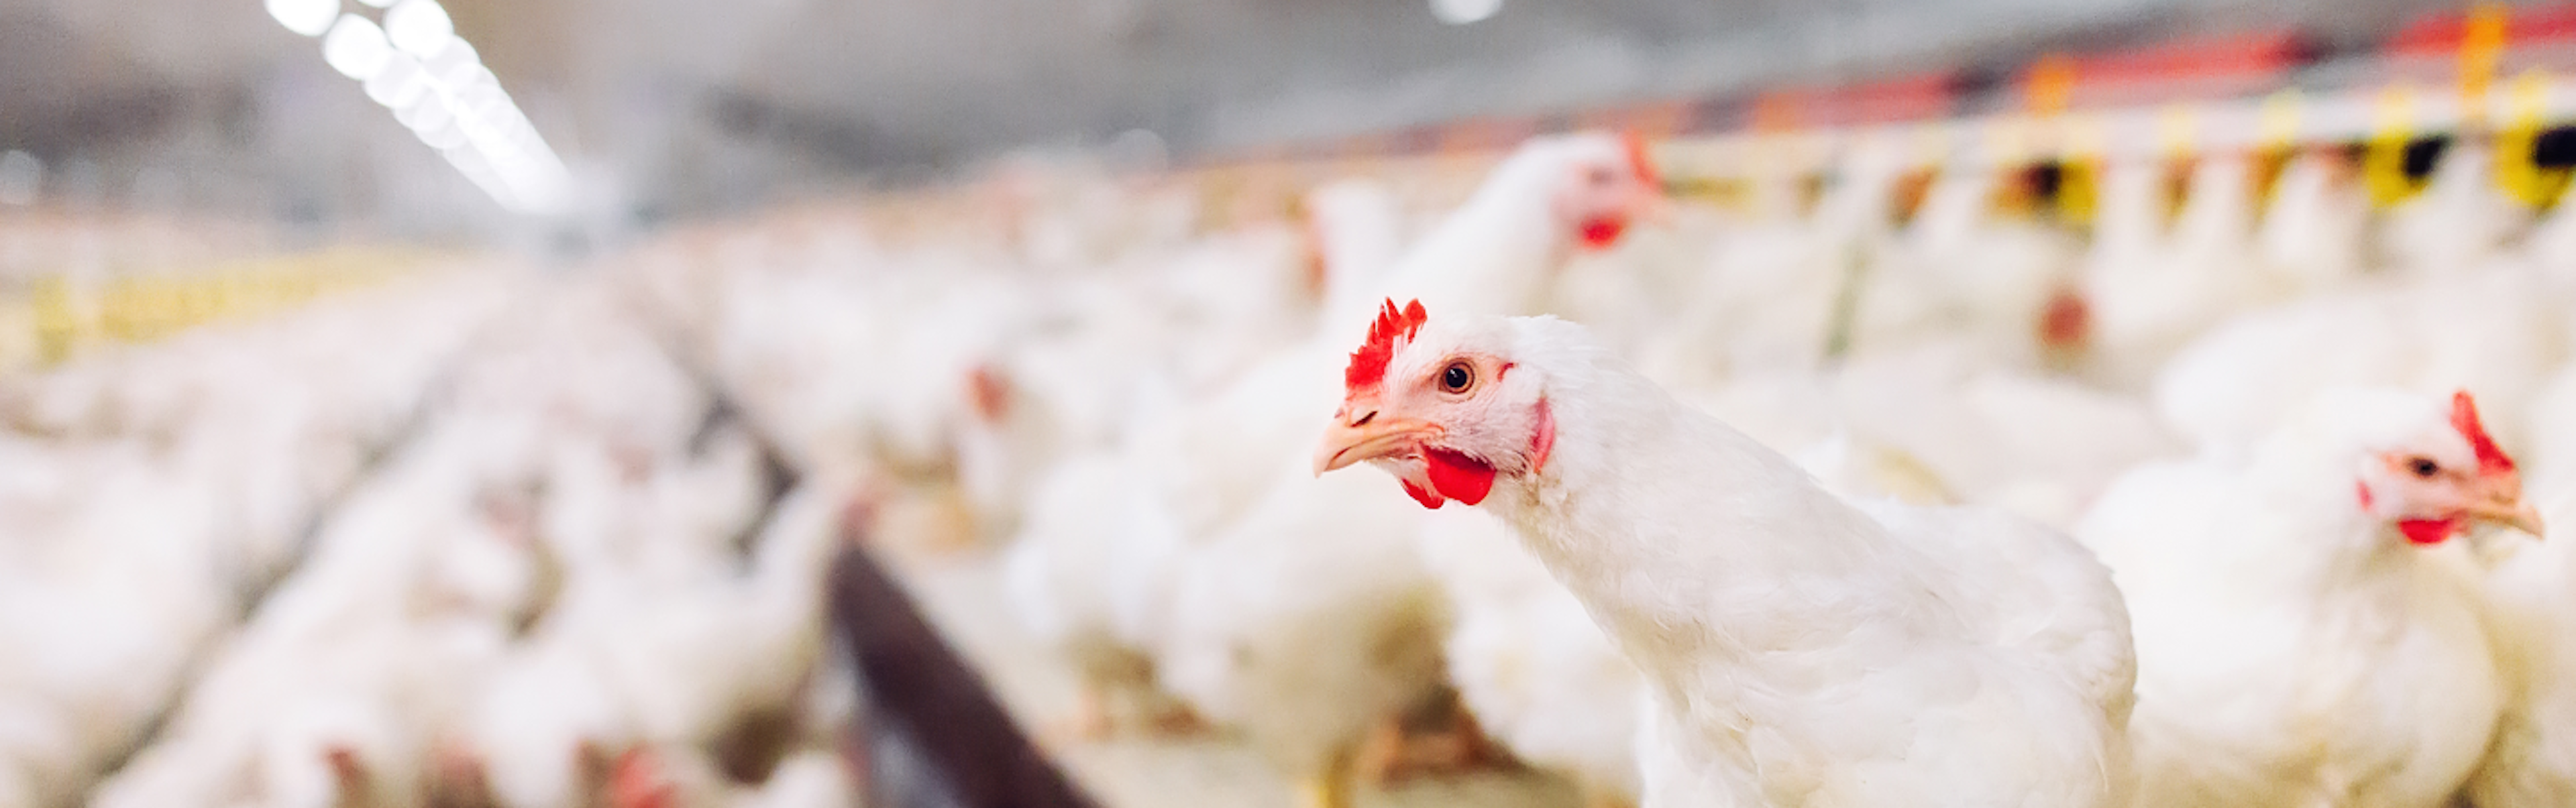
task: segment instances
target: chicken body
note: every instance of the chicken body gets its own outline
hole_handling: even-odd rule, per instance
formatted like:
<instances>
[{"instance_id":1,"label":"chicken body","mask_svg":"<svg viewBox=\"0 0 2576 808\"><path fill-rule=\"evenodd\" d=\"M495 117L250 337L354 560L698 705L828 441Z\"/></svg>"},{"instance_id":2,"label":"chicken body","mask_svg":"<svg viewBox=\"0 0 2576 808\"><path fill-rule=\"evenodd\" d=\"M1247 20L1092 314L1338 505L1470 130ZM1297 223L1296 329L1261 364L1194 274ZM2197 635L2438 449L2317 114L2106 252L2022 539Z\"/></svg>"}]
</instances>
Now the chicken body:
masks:
<instances>
[{"instance_id":1,"label":"chicken body","mask_svg":"<svg viewBox=\"0 0 2576 808\"><path fill-rule=\"evenodd\" d=\"M1389 491L1350 491L1301 480L1302 450L1313 435L1313 415L1329 410L1343 342L1366 328L1367 310L1323 312L1314 339L1276 351L1208 397L1187 402L1126 439L1114 461L1132 472L1116 483L1142 491L1107 496L1098 472L1072 471L1050 485L1084 487L1088 495L1061 488L1045 496L1054 515L1030 522L1008 561L1020 611L1058 648L1075 649L1084 667L1103 674L1135 669L1132 653L1154 648L1158 666L1209 656L1187 647L1261 636L1325 640L1349 634L1376 638L1378 622L1413 632L1408 640L1369 641L1383 648L1411 643L1435 649L1440 630L1421 610L1440 599L1403 535L1364 564L1342 558L1355 548L1323 539L1360 532ZM1618 236L1638 207L1659 191L1641 186L1646 170L1619 139L1601 134L1535 140L1493 170L1479 190L1379 277L1335 271L1335 283L1415 290L1476 310L1518 313L1543 304L1550 276L1580 245L1605 246ZM1383 716L1380 700L1347 698L1332 689L1280 688L1307 659L1282 651L1243 665L1194 664L1200 710L1243 717L1259 740L1267 726L1282 728L1280 760L1302 776L1343 753L1312 753L1317 733L1344 747L1357 739L1347 730ZM1436 679L1437 659L1428 665L1358 661L1352 677L1371 670L1395 675L1370 686L1416 694ZM1189 616L1193 643L1135 636L1139 622L1116 617L1143 611ZM1286 582L1262 588L1180 594L1178 580L1252 580L1256 575ZM1319 608L1308 592L1352 592L1357 606ZM1330 664L1348 657L1339 645L1313 655ZM1304 730L1309 719L1336 728L1323 734ZM1176 609L1167 596L1211 606ZM1349 300L1351 290L1337 287L1325 299ZM1224 695L1241 691L1266 694L1253 700ZM1265 721L1275 711L1296 721ZM1345 497L1378 495L1378 504ZM1126 567L1104 576L1103 563Z\"/></svg>"},{"instance_id":2,"label":"chicken body","mask_svg":"<svg viewBox=\"0 0 2576 808\"><path fill-rule=\"evenodd\" d=\"M1409 339L1396 339L1379 387L1355 371L1352 394L1318 458L1319 469L1375 457L1433 504L1450 499L1483 504L1516 526L1531 551L1583 602L1622 654L1637 665L1652 703L1640 748L1645 806L1792 804L2118 805L2122 796L2132 665L2125 612L2104 568L2064 535L1990 511L1848 502L1828 492L1786 458L1679 402L1598 347L1581 327L1547 318L1434 318ZM1460 363L1472 368L1464 399L1431 388L1457 379Z\"/></svg>"},{"instance_id":3,"label":"chicken body","mask_svg":"<svg viewBox=\"0 0 2576 808\"><path fill-rule=\"evenodd\" d=\"M2545 541L2531 545L2506 535L2481 544L2478 568L2478 588L2484 604L2506 690L2506 703L2491 746L2464 790L2469 803L2482 808L2576 803L2576 685L2576 622L2569 602L2576 597L2576 551L2560 530ZM2561 525L2576 522L2576 499L2561 497L2546 513L2546 522Z\"/></svg>"},{"instance_id":4,"label":"chicken body","mask_svg":"<svg viewBox=\"0 0 2576 808\"><path fill-rule=\"evenodd\" d=\"M1194 545L1183 559L1154 659L1167 684L1212 723L1238 728L1284 772L1306 778L1311 800L1320 805L1345 805L1358 745L1371 728L1426 698L1440 682L1439 632L1446 621L1445 607L1412 545L1422 512L1394 490L1332 478L1278 486L1230 529Z\"/></svg>"},{"instance_id":5,"label":"chicken body","mask_svg":"<svg viewBox=\"0 0 2576 808\"><path fill-rule=\"evenodd\" d=\"M2212 459L2145 466L2120 480L2087 515L2079 532L2113 569L2133 614L2139 661L2138 712L2133 722L2143 804L2181 806L2438 806L2448 800L2485 749L2504 694L2473 595L2446 554L2401 539L2398 527L2356 497L2392 498L2385 485L2354 475L2379 452L2400 452L2474 467L2467 444L2423 397L2383 391L2331 392L2290 422L2241 465Z\"/></svg>"},{"instance_id":6,"label":"chicken body","mask_svg":"<svg viewBox=\"0 0 2576 808\"><path fill-rule=\"evenodd\" d=\"M1423 552L1449 600L1453 622L1444 645L1450 681L1482 726L1525 762L1571 778L1594 805L1634 805L1639 788L1635 749L1644 687L1635 668L1592 621L1582 604L1521 547L1506 523L1478 512L1435 512L1422 534Z\"/></svg>"}]
</instances>

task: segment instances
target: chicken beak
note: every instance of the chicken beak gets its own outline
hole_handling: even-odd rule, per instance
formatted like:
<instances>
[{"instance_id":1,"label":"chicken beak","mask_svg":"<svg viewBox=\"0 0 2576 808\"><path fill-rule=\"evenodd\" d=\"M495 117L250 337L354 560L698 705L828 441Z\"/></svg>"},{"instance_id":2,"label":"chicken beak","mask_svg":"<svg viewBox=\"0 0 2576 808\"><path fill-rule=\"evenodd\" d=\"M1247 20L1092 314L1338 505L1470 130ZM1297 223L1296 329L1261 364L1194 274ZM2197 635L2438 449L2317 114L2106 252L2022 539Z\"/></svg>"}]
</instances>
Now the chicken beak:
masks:
<instances>
[{"instance_id":1,"label":"chicken beak","mask_svg":"<svg viewBox=\"0 0 2576 808\"><path fill-rule=\"evenodd\" d=\"M2517 475L2506 474L2489 478L2490 489L2486 495L2468 507L2466 513L2470 518L2515 528L2536 537L2544 536L2544 523L2537 509L2523 501L2520 482Z\"/></svg>"},{"instance_id":2,"label":"chicken beak","mask_svg":"<svg viewBox=\"0 0 2576 808\"><path fill-rule=\"evenodd\" d=\"M2514 528L2538 537L2545 536L2543 520L2535 507L2515 501L2482 502L2469 510L2469 515L2476 519Z\"/></svg>"},{"instance_id":3,"label":"chicken beak","mask_svg":"<svg viewBox=\"0 0 2576 808\"><path fill-rule=\"evenodd\" d=\"M1326 429L1315 454L1314 467L1316 476L1361 462L1411 453L1422 442L1436 438L1442 433L1437 425L1424 421L1385 417L1373 410L1355 418L1338 418Z\"/></svg>"}]
</instances>

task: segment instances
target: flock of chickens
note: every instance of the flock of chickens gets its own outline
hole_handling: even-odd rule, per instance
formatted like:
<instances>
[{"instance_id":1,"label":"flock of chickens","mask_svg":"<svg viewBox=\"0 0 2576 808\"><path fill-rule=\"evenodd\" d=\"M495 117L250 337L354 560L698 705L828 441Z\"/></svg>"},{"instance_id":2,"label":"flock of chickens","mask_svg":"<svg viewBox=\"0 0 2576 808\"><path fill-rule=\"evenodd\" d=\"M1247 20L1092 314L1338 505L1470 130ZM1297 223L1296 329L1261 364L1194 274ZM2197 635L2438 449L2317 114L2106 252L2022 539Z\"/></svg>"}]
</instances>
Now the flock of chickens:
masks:
<instances>
[{"instance_id":1,"label":"flock of chickens","mask_svg":"<svg viewBox=\"0 0 2576 808\"><path fill-rule=\"evenodd\" d=\"M858 791L838 748L858 698L850 672L825 654L822 583L850 501L841 490L787 484L754 437L607 276L546 277L522 267L470 265L426 272L266 320L224 324L6 380L0 399L10 427L0 452L0 640L0 806L187 806L851 806Z\"/></svg>"},{"instance_id":2,"label":"flock of chickens","mask_svg":"<svg viewBox=\"0 0 2576 808\"><path fill-rule=\"evenodd\" d=\"M1049 737L1225 731L1261 750L1320 807L1424 761L1475 762L1477 743L1424 730L1446 699L1518 762L1574 779L1597 805L2552 805L2576 802L2576 707L2565 542L2541 542L2542 508L2576 482L2575 336L2557 318L2576 298L2576 208L2536 214L2492 188L2492 153L2472 138L2451 145L2411 199L2375 209L2344 149L2094 165L2091 211L2066 215L2067 168L1925 170L1899 146L1856 142L1824 179L1757 177L1725 207L1668 195L1647 147L1614 135L1538 137L1495 164L1463 202L1382 177L1334 180L1301 195L1290 214L1201 228L1185 186L1027 176L892 211L811 212L676 237L637 259L643 284L757 421L805 464L888 482L913 520L998 546L1012 612L1086 687Z\"/></svg>"},{"instance_id":3,"label":"flock of chickens","mask_svg":"<svg viewBox=\"0 0 2576 808\"><path fill-rule=\"evenodd\" d=\"M1049 738L1226 732L1258 748L1322 808L1403 770L1509 758L1574 781L1593 805L2536 806L2576 802L2576 550L2543 535L2576 477L2576 282L2576 205L2536 214L2493 189L2483 145L2455 142L2409 201L2374 209L2340 149L2091 166L2096 204L2065 213L2069 171L1915 166L1899 146L1854 142L1826 178L1755 177L1731 206L1673 196L1639 141L1582 132L1534 138L1489 168L1462 201L1391 176L1336 179L1299 194L1293 210L1223 222L1189 184L1021 171L973 191L684 230L568 275L496 267L430 274L255 324L231 324L0 381L0 645L0 806L848 806L860 791L835 752L858 686L824 643L821 580L844 525L904 553L996 546L1012 613L1085 687Z\"/></svg>"}]
</instances>

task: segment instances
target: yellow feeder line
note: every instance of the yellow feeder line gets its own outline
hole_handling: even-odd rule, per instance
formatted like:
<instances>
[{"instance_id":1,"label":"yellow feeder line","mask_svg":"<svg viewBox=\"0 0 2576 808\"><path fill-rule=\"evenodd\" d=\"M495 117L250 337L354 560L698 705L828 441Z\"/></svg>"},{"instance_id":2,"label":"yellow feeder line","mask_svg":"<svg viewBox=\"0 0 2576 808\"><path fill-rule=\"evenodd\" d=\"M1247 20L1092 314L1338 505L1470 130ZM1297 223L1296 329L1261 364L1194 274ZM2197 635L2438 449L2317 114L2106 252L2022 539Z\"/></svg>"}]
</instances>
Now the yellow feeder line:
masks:
<instances>
[{"instance_id":1,"label":"yellow feeder line","mask_svg":"<svg viewBox=\"0 0 2576 808\"><path fill-rule=\"evenodd\" d=\"M32 300L23 296L0 296L0 374L36 366L42 359L38 333L36 308Z\"/></svg>"},{"instance_id":2,"label":"yellow feeder line","mask_svg":"<svg viewBox=\"0 0 2576 808\"><path fill-rule=\"evenodd\" d=\"M432 256L418 252L336 250L304 255L224 263L198 270L122 274L89 287L59 274L32 280L24 297L0 297L0 369L60 363L106 340L124 343L150 342L208 322L260 315L300 305L326 294L375 286L405 276L408 263L426 260Z\"/></svg>"},{"instance_id":3,"label":"yellow feeder line","mask_svg":"<svg viewBox=\"0 0 2576 808\"><path fill-rule=\"evenodd\" d=\"M2551 88L2551 77L2540 70L2526 70L2512 81L2508 95L2509 107L2505 123L2498 136L2494 169L2496 182L2508 195L2533 208L2544 208L2554 203L2569 179L2565 169L2545 170L2537 165L2535 151L2539 135L2545 123L2546 104Z\"/></svg>"},{"instance_id":4,"label":"yellow feeder line","mask_svg":"<svg viewBox=\"0 0 2576 808\"><path fill-rule=\"evenodd\" d=\"M2378 126L2364 157L2363 172L2366 187L2374 204L2380 207L2394 206L2412 196L2420 187L2405 174L2405 153L2413 134L2414 99L2412 88L2397 83L2382 91L2377 104Z\"/></svg>"},{"instance_id":5,"label":"yellow feeder line","mask_svg":"<svg viewBox=\"0 0 2576 808\"><path fill-rule=\"evenodd\" d=\"M2063 223L2090 226L2098 215L2099 199L2099 178L2107 151L2107 127L2099 116L2085 115L2068 117L2062 130L2065 136L2065 158L2062 162L2057 199L2058 216Z\"/></svg>"}]
</instances>

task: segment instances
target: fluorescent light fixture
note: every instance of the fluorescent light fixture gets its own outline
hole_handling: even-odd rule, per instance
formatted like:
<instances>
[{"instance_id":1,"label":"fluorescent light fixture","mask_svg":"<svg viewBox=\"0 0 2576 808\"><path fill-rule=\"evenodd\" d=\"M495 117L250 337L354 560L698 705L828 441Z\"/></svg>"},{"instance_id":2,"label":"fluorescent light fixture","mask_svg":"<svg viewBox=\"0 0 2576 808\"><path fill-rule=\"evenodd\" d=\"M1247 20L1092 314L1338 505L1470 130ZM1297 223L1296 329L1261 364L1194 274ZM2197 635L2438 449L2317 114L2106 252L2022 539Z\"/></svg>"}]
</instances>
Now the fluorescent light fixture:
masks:
<instances>
[{"instance_id":1,"label":"fluorescent light fixture","mask_svg":"<svg viewBox=\"0 0 2576 808\"><path fill-rule=\"evenodd\" d=\"M265 7L271 17L289 30L306 37L319 36L328 31L340 12L340 0L266 0Z\"/></svg>"},{"instance_id":2,"label":"fluorescent light fixture","mask_svg":"<svg viewBox=\"0 0 2576 808\"><path fill-rule=\"evenodd\" d=\"M396 119L409 129L419 131L443 125L455 117L446 102L434 93L424 95L411 104L396 111Z\"/></svg>"},{"instance_id":3,"label":"fluorescent light fixture","mask_svg":"<svg viewBox=\"0 0 2576 808\"><path fill-rule=\"evenodd\" d=\"M374 22L354 14L342 15L323 38L324 60L334 69L346 76L363 81L369 78L389 60L393 52L382 31Z\"/></svg>"},{"instance_id":4,"label":"fluorescent light fixture","mask_svg":"<svg viewBox=\"0 0 2576 808\"><path fill-rule=\"evenodd\" d=\"M452 20L435 0L361 0L374 7L389 7L382 26L356 14L341 15L322 32L324 58L335 70L363 82L368 98L389 108L396 119L505 208L515 212L541 215L563 213L571 195L569 173L469 44L454 33ZM319 15L305 4L329 2L328 13L338 14L338 0L265 0L282 23Z\"/></svg>"},{"instance_id":5,"label":"fluorescent light fixture","mask_svg":"<svg viewBox=\"0 0 2576 808\"><path fill-rule=\"evenodd\" d=\"M1454 25L1464 25L1482 21L1495 15L1501 9L1504 0L1430 0L1430 8L1434 17L1447 24Z\"/></svg>"},{"instance_id":6,"label":"fluorescent light fixture","mask_svg":"<svg viewBox=\"0 0 2576 808\"><path fill-rule=\"evenodd\" d=\"M479 55L473 47L463 39L451 36L445 45L431 55L424 57L424 66L435 76L444 77L466 65L479 63Z\"/></svg>"},{"instance_id":7,"label":"fluorescent light fixture","mask_svg":"<svg viewBox=\"0 0 2576 808\"><path fill-rule=\"evenodd\" d=\"M418 61L405 54L395 53L364 83L367 94L373 100L390 109L400 109L416 102L429 90L428 75Z\"/></svg>"},{"instance_id":8,"label":"fluorescent light fixture","mask_svg":"<svg viewBox=\"0 0 2576 808\"><path fill-rule=\"evenodd\" d=\"M434 0L402 0L385 12L383 26L387 36L395 47L414 56L426 58L438 54L451 41L457 41L449 14Z\"/></svg>"}]
</instances>

